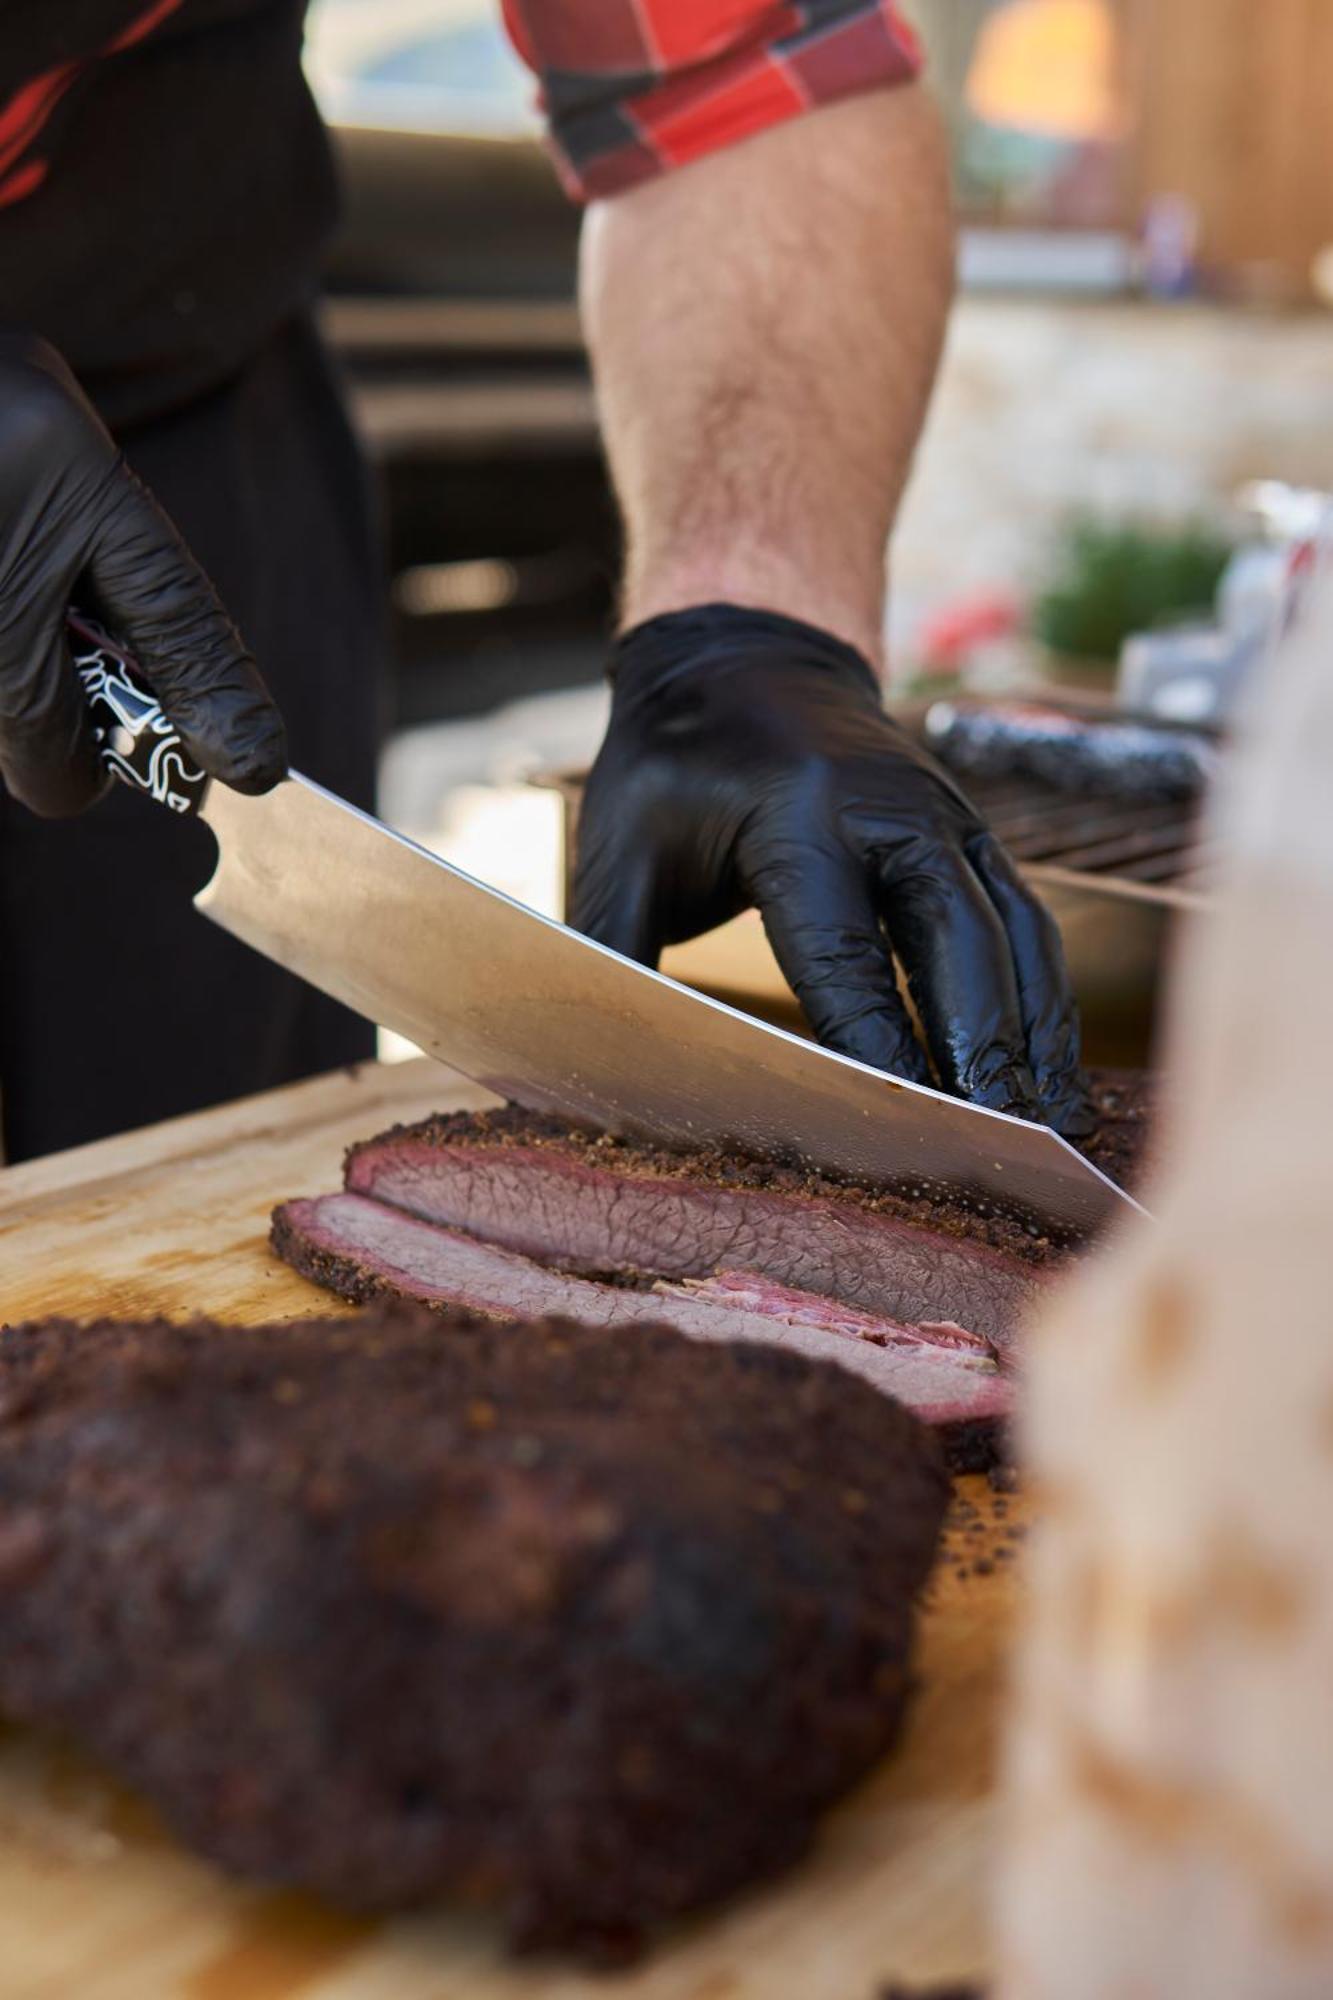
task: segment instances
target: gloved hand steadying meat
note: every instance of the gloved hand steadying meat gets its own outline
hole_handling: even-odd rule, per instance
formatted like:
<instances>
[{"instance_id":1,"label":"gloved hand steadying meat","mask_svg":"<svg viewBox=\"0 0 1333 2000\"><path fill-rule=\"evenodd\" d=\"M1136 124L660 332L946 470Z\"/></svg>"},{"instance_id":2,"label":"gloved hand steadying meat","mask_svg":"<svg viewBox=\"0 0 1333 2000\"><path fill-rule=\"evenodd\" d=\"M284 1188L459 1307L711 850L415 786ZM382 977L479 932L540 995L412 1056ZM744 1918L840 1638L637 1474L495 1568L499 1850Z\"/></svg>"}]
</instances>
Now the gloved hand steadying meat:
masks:
<instances>
[{"instance_id":1,"label":"gloved hand steadying meat","mask_svg":"<svg viewBox=\"0 0 1333 2000\"><path fill-rule=\"evenodd\" d=\"M821 1040L839 1051L917 1082L932 1078L895 981L893 954L900 960L942 1086L984 1105L1049 1122L1068 1137L1086 1136L1093 1123L1080 1066L1077 1015L1056 925L954 781L883 713L876 677L862 655L828 634L783 616L722 604L656 617L622 637L612 666L614 700L608 732L589 779L581 823L572 921L590 936L643 962L655 963L662 949L757 904L779 963Z\"/></svg>"}]
</instances>

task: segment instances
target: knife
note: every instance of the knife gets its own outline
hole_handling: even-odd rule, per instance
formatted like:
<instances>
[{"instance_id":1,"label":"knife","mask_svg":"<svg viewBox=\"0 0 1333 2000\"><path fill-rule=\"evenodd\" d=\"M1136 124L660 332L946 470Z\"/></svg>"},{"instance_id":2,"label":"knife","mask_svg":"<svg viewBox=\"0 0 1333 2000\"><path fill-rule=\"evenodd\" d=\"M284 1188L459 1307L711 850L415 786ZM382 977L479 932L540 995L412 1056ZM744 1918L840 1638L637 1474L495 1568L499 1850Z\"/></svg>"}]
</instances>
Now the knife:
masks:
<instances>
[{"instance_id":1,"label":"knife","mask_svg":"<svg viewBox=\"0 0 1333 2000\"><path fill-rule=\"evenodd\" d=\"M1035 1230L1072 1242L1138 1205L1052 1130L898 1079L749 1016L607 949L486 886L295 772L262 797L243 796L199 771L129 655L90 619L70 619L71 644L104 761L115 776L176 812L201 816L219 843L217 871L194 901L205 916L291 972L491 1091L530 1110L671 1147L716 1147L791 1161L872 1184L889 1184L1017 1214Z\"/></svg>"}]
</instances>

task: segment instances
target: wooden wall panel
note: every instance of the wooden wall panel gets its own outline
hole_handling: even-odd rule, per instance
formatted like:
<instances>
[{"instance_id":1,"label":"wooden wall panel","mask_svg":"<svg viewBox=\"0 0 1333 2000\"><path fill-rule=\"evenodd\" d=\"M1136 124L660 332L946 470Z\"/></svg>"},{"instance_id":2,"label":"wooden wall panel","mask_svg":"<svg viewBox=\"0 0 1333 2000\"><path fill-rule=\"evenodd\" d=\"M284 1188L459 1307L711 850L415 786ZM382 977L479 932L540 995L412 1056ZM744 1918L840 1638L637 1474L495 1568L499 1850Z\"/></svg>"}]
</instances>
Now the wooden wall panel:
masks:
<instances>
[{"instance_id":1,"label":"wooden wall panel","mask_svg":"<svg viewBox=\"0 0 1333 2000\"><path fill-rule=\"evenodd\" d=\"M1333 0L1124 0L1129 28L1131 93L1137 119L1130 174L1137 207L1155 194L1180 193L1192 199L1203 223L1203 256L1221 266L1276 264L1297 286L1305 282L1314 253L1333 240Z\"/></svg>"}]
</instances>

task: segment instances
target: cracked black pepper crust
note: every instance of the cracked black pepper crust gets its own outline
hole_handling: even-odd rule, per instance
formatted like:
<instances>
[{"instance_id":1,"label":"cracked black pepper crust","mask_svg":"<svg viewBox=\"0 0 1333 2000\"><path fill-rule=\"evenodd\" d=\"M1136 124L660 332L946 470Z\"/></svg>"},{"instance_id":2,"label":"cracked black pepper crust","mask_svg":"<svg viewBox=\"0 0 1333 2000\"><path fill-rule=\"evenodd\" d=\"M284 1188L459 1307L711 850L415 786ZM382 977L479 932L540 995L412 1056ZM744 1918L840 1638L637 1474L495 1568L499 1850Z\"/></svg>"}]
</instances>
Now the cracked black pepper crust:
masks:
<instances>
[{"instance_id":1,"label":"cracked black pepper crust","mask_svg":"<svg viewBox=\"0 0 1333 2000\"><path fill-rule=\"evenodd\" d=\"M1069 1247L988 1203L973 1205L926 1187L873 1188L801 1165L759 1160L740 1152L708 1147L695 1150L660 1148L601 1132L579 1129L558 1118L509 1105L490 1110L439 1114L412 1125L394 1127L348 1149L348 1163L361 1153L400 1138L442 1147L473 1143L518 1145L584 1153L597 1168L635 1176L683 1179L730 1188L745 1188L817 1200L850 1203L867 1211L974 1242L1038 1265L1065 1258ZM1128 1187L1139 1178L1148 1141L1152 1096L1151 1080L1139 1072L1094 1071L1089 1074L1099 1126L1083 1150L1101 1170Z\"/></svg>"},{"instance_id":2,"label":"cracked black pepper crust","mask_svg":"<svg viewBox=\"0 0 1333 2000\"><path fill-rule=\"evenodd\" d=\"M667 1330L641 1329L634 1342L559 1321L500 1328L464 1315L382 1307L359 1317L258 1326L42 1322L0 1337L0 1706L66 1730L152 1800L185 1841L239 1874L378 1909L449 1895L500 1907L514 1941L613 1956L633 1949L648 1927L785 1867L804 1851L819 1813L892 1743L908 1688L914 1602L935 1550L949 1485L933 1443L909 1415L842 1371L760 1347L707 1349Z\"/></svg>"}]
</instances>

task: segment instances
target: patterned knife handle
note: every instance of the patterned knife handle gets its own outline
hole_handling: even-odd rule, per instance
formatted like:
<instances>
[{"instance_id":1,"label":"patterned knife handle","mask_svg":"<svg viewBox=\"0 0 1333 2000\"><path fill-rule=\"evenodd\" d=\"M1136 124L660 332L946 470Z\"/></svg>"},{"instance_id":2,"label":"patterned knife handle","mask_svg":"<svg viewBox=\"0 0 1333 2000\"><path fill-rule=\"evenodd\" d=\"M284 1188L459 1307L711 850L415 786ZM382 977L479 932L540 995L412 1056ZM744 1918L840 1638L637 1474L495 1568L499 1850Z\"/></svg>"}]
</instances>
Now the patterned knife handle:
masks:
<instances>
[{"instance_id":1,"label":"patterned knife handle","mask_svg":"<svg viewBox=\"0 0 1333 2000\"><path fill-rule=\"evenodd\" d=\"M69 638L74 663L90 707L96 741L104 764L117 779L180 814L195 814L201 809L209 779L194 765L180 737L127 652L96 623L80 613L68 617Z\"/></svg>"}]
</instances>

